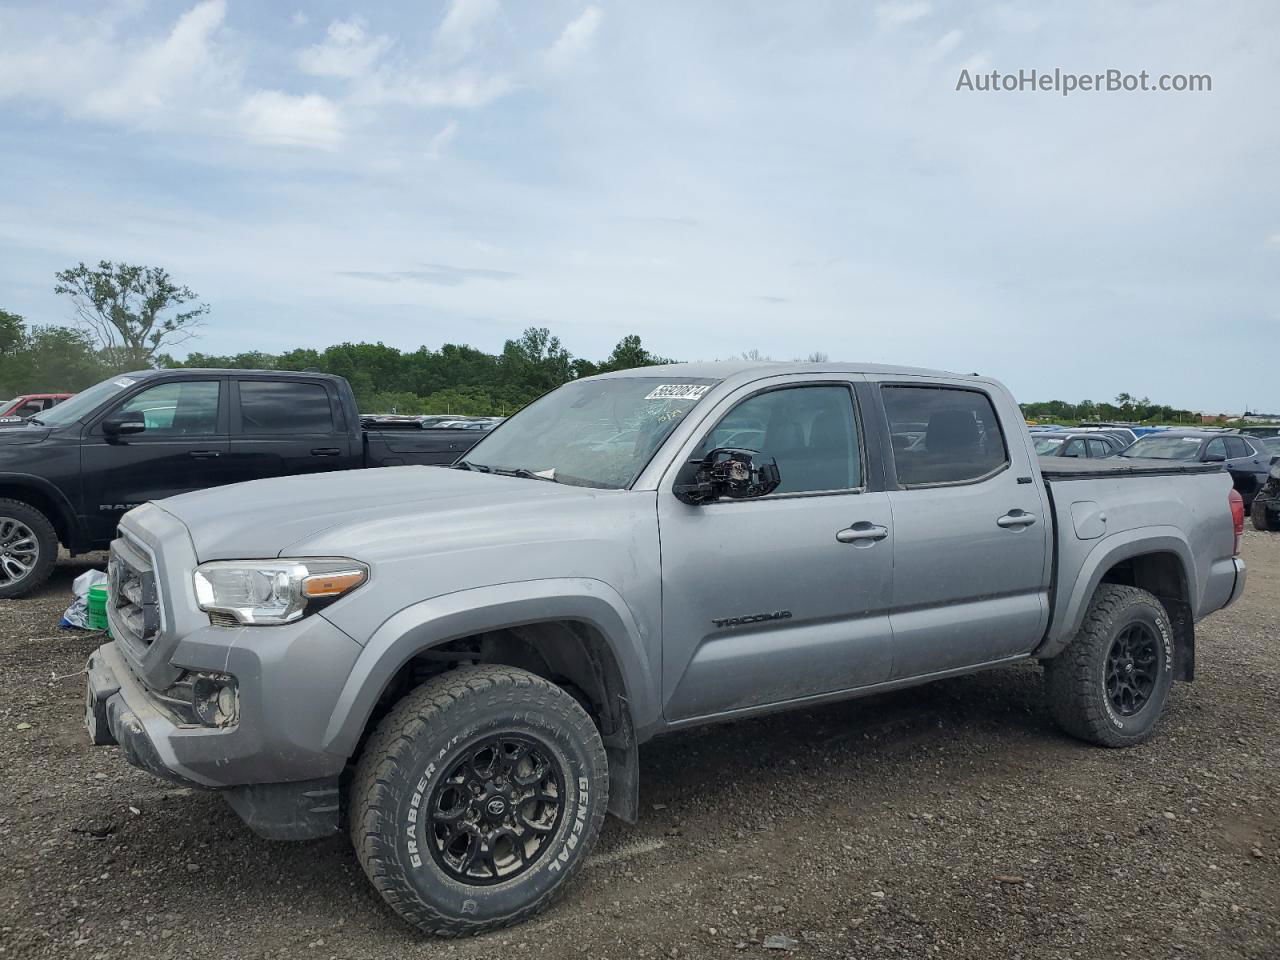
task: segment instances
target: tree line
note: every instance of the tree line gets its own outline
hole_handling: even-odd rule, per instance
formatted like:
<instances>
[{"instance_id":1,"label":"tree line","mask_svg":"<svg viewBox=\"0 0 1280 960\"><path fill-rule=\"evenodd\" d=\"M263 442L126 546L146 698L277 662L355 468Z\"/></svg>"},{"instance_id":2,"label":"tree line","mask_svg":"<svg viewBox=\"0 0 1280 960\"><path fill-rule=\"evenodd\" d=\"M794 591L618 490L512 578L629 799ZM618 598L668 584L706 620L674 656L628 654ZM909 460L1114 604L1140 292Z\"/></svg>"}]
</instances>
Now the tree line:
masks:
<instances>
[{"instance_id":1,"label":"tree line","mask_svg":"<svg viewBox=\"0 0 1280 960\"><path fill-rule=\"evenodd\" d=\"M1020 405L1024 415L1027 419L1049 421L1063 424L1087 421L1119 421L1163 424L1200 422L1200 415L1192 411L1163 404L1155 403L1146 397L1138 398L1126 392L1121 392L1113 402L1085 400L1074 403L1059 400L1025 403Z\"/></svg>"}]
</instances>

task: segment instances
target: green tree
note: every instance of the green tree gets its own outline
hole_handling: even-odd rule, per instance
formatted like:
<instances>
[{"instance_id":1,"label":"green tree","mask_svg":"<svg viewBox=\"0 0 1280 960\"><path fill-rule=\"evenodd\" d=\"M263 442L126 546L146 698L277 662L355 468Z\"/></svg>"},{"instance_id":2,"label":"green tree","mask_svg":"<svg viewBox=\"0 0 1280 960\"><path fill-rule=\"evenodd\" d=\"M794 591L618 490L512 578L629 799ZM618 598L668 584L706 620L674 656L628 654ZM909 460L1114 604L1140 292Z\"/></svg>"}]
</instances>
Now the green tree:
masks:
<instances>
[{"instance_id":1,"label":"green tree","mask_svg":"<svg viewBox=\"0 0 1280 960\"><path fill-rule=\"evenodd\" d=\"M633 334L623 337L615 347L609 357L599 364L595 372L608 372L633 368L671 363L669 359L657 356L649 352L643 345L639 335Z\"/></svg>"},{"instance_id":2,"label":"green tree","mask_svg":"<svg viewBox=\"0 0 1280 960\"><path fill-rule=\"evenodd\" d=\"M0 309L0 355L8 355L19 349L25 340L25 332L23 318L17 314Z\"/></svg>"},{"instance_id":3,"label":"green tree","mask_svg":"<svg viewBox=\"0 0 1280 960\"><path fill-rule=\"evenodd\" d=\"M111 361L137 367L153 365L161 349L185 342L193 337L209 309L189 287L176 285L164 268L140 266L103 260L93 270L82 263L56 274L55 293L70 297L79 320Z\"/></svg>"}]
</instances>

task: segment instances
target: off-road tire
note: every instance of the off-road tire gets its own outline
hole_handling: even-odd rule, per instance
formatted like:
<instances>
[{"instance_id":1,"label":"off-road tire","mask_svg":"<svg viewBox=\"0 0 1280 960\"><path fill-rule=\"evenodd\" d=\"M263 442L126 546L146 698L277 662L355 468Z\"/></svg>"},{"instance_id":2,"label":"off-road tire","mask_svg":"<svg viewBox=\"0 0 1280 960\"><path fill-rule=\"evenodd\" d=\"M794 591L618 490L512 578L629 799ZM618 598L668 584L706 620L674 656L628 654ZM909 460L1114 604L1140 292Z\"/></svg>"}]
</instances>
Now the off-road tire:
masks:
<instances>
[{"instance_id":1,"label":"off-road tire","mask_svg":"<svg viewBox=\"0 0 1280 960\"><path fill-rule=\"evenodd\" d=\"M582 865L599 832L607 807L609 783L605 749L593 721L569 693L534 674L505 665L464 666L431 679L400 700L378 725L361 754L350 789L350 833L357 857L375 888L402 918L425 932L448 937L477 934L518 923L548 906ZM478 886L449 875L431 851L429 808L435 789L468 747L496 734L508 734L534 739L552 763L561 763L566 795L557 825L528 868L511 879Z\"/></svg>"},{"instance_id":2,"label":"off-road tire","mask_svg":"<svg viewBox=\"0 0 1280 960\"><path fill-rule=\"evenodd\" d=\"M29 504L16 500L5 498L0 500L0 521L11 519L22 523L34 534L38 547L36 561L27 574L12 582L5 580L0 583L0 599L11 599L23 597L35 591L47 581L57 560L59 544L55 529L47 517Z\"/></svg>"},{"instance_id":3,"label":"off-road tire","mask_svg":"<svg viewBox=\"0 0 1280 960\"><path fill-rule=\"evenodd\" d=\"M1067 733L1085 741L1108 747L1128 747L1143 742L1152 734L1161 715L1173 680L1174 634L1168 615L1160 601L1148 591L1125 585L1101 584L1096 590L1078 634L1062 652L1045 663L1045 683L1050 711L1057 724ZM1144 706L1134 715L1123 716L1115 709L1107 688L1108 657L1113 643L1124 630L1139 623L1154 631L1157 658L1155 686Z\"/></svg>"}]
</instances>

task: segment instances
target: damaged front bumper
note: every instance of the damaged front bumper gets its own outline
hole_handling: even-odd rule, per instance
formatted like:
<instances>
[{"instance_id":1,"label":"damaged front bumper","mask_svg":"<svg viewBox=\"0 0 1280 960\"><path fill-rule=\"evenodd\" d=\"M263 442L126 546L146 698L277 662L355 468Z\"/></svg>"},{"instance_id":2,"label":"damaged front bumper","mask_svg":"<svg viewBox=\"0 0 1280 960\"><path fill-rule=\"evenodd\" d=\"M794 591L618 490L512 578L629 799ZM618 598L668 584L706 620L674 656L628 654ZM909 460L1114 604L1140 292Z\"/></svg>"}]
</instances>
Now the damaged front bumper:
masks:
<instances>
[{"instance_id":1,"label":"damaged front bumper","mask_svg":"<svg viewBox=\"0 0 1280 960\"><path fill-rule=\"evenodd\" d=\"M225 745L228 773L234 776L235 730L216 730L176 721L168 712L158 707L129 667L115 643L109 643L92 652L87 664L85 723L92 744L100 746L119 745L129 763L157 777L189 787L219 791L254 831L267 839L298 840L331 835L339 830L339 781L336 773L311 779L277 783L240 784L214 781L204 770L218 767L217 753Z\"/></svg>"}]
</instances>

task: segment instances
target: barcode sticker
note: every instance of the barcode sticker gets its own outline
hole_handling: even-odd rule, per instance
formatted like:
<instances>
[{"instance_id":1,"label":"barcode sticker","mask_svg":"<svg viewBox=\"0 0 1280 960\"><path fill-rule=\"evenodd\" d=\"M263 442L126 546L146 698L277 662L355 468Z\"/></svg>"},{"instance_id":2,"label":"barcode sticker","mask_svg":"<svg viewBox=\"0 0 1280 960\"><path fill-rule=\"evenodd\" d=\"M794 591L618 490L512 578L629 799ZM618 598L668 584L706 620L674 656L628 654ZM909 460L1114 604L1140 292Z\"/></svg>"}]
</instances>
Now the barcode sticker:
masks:
<instances>
[{"instance_id":1,"label":"barcode sticker","mask_svg":"<svg viewBox=\"0 0 1280 960\"><path fill-rule=\"evenodd\" d=\"M682 400L695 401L700 399L710 390L710 385L678 384L663 384L653 389L644 399L649 400Z\"/></svg>"}]
</instances>

